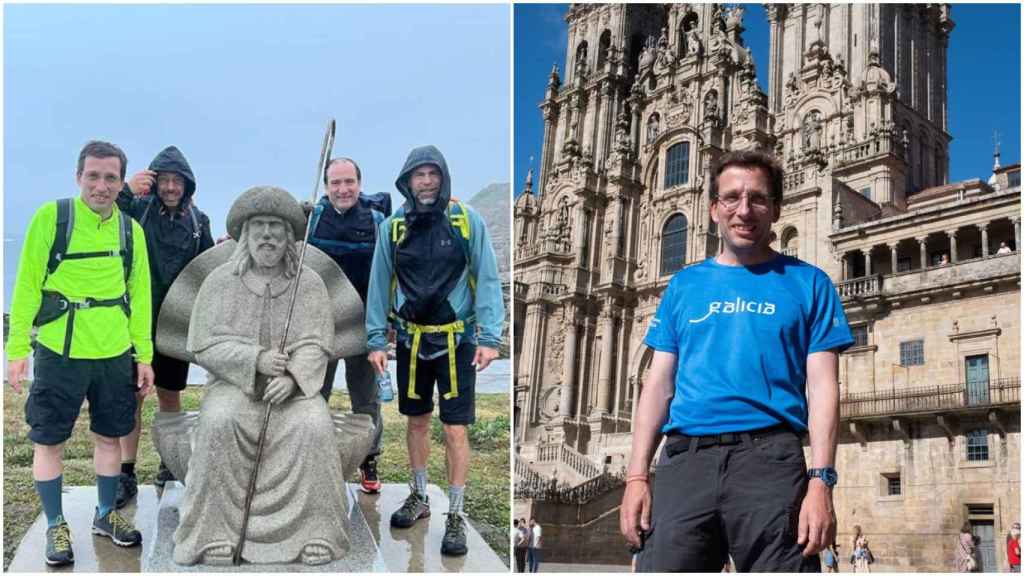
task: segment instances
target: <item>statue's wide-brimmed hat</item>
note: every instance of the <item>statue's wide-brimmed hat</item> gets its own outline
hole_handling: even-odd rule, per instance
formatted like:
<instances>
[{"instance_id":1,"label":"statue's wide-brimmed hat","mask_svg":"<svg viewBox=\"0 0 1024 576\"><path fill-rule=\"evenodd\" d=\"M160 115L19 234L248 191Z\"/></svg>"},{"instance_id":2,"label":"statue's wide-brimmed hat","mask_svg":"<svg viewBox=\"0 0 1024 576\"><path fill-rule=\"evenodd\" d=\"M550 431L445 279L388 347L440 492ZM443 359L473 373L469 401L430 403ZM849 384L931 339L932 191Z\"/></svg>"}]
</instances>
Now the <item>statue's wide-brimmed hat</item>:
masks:
<instances>
[{"instance_id":1,"label":"statue's wide-brimmed hat","mask_svg":"<svg viewBox=\"0 0 1024 576\"><path fill-rule=\"evenodd\" d=\"M257 186L247 190L238 197L231 207L227 217L227 229L231 238L238 240L244 223L251 217L259 215L267 215L280 217L290 224L296 239L302 240L306 224L305 215L298 201L288 192L281 188L273 186Z\"/></svg>"}]
</instances>

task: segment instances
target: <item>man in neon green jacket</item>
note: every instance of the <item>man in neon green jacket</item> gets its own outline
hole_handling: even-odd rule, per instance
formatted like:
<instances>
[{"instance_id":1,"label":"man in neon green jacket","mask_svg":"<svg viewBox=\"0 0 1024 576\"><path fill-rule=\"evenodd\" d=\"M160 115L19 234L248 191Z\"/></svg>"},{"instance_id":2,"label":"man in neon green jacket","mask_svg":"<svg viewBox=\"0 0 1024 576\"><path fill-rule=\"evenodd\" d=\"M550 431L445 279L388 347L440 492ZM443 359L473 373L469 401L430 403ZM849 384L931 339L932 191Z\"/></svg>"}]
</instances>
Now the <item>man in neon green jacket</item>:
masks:
<instances>
[{"instance_id":1,"label":"man in neon green jacket","mask_svg":"<svg viewBox=\"0 0 1024 576\"><path fill-rule=\"evenodd\" d=\"M120 437L132 432L137 400L149 392L153 383L150 280L146 244L141 227L117 209L114 202L122 187L127 163L124 153L111 143L89 141L79 155L76 177L81 196L70 200L65 229L71 232L58 239L59 202L47 202L33 216L25 237L11 305L7 376L16 393L21 393L21 381L26 379L33 323L39 325L34 348L34 376L25 407L30 439L34 443L33 476L48 522L46 560L52 566L74 562L69 528L62 515L61 502L63 445L71 434L84 398L89 398L91 427L95 440L94 461L99 502L91 531L110 538L120 547L140 544L142 535L113 509L120 470Z\"/></svg>"}]
</instances>

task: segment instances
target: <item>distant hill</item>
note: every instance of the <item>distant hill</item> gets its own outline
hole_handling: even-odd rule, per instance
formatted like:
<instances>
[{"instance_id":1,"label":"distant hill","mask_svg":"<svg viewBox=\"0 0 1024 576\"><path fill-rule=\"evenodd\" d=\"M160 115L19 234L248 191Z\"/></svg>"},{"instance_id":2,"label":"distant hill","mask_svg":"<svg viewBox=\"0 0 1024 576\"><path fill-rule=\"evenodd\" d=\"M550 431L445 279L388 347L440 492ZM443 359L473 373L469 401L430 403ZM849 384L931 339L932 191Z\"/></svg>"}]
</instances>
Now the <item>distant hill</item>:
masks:
<instances>
[{"instance_id":1,"label":"distant hill","mask_svg":"<svg viewBox=\"0 0 1024 576\"><path fill-rule=\"evenodd\" d=\"M487 186L465 202L481 213L485 219L498 261L499 272L503 281L507 283L510 279L511 215L511 200L509 183L495 183Z\"/></svg>"}]
</instances>

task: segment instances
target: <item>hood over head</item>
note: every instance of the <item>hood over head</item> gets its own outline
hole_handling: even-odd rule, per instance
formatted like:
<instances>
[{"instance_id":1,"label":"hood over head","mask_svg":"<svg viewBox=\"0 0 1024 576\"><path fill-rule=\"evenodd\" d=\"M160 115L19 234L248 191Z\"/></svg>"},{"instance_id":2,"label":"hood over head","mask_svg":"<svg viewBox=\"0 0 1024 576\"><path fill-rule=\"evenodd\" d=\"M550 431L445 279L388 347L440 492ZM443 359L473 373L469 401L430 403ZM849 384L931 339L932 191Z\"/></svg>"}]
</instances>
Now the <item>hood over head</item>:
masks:
<instances>
[{"instance_id":1,"label":"hood over head","mask_svg":"<svg viewBox=\"0 0 1024 576\"><path fill-rule=\"evenodd\" d=\"M421 211L436 211L445 210L448 205L451 195L451 187L449 171L444 157L438 148L432 145L427 145L415 148L410 152L400 173L395 183L396 187L404 197L407 212ZM409 176L414 169L425 164L432 164L438 167L442 175L442 180L437 200L434 204L425 210L420 206L412 192L409 182Z\"/></svg>"},{"instance_id":2,"label":"hood over head","mask_svg":"<svg viewBox=\"0 0 1024 576\"><path fill-rule=\"evenodd\" d=\"M183 177L185 181L185 185L184 198L191 200L196 188L196 183L194 175L189 164L180 150L174 146L168 146L159 153L149 165L149 170L157 172L173 172L177 173Z\"/></svg>"}]
</instances>

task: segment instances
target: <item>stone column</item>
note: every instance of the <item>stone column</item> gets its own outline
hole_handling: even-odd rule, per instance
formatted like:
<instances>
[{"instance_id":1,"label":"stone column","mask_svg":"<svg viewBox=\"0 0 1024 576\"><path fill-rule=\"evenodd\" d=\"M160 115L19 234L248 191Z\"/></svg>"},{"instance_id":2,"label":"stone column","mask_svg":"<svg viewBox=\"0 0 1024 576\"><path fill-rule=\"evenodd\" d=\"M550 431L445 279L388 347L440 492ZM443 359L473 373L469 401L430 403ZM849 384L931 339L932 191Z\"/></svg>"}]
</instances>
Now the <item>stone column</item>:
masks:
<instances>
[{"instance_id":1,"label":"stone column","mask_svg":"<svg viewBox=\"0 0 1024 576\"><path fill-rule=\"evenodd\" d=\"M948 230L947 234L949 238L950 246L950 263L955 263L958 261L957 252L957 242L956 244L957 230L949 231Z\"/></svg>"},{"instance_id":2,"label":"stone column","mask_svg":"<svg viewBox=\"0 0 1024 576\"><path fill-rule=\"evenodd\" d=\"M565 421L571 416L573 392L577 384L575 371L577 343L577 328L574 310L570 309L566 312L570 317L564 326L565 338L562 373L563 379L563 385L559 408L559 413Z\"/></svg>"},{"instance_id":3,"label":"stone column","mask_svg":"<svg viewBox=\"0 0 1024 576\"><path fill-rule=\"evenodd\" d=\"M526 363L525 372L527 389L523 409L521 413L522 425L520 431L520 440L525 441L530 424L535 421L534 414L537 394L539 394L540 380L537 376L537 369L541 364L540 356L542 349L540 343L543 339L540 331L543 309L541 304L527 304L526 325L523 336L523 341L531 343L530 348L524 351Z\"/></svg>"},{"instance_id":4,"label":"stone column","mask_svg":"<svg viewBox=\"0 0 1024 576\"><path fill-rule=\"evenodd\" d=\"M864 256L865 262L865 276L871 276L873 273L871 257L871 247L866 249L862 249L861 251Z\"/></svg>"},{"instance_id":5,"label":"stone column","mask_svg":"<svg viewBox=\"0 0 1024 576\"><path fill-rule=\"evenodd\" d=\"M596 145L593 151L594 160L596 169L603 166L607 153L607 136L609 132L609 117L612 113L611 106L611 96L612 90L610 81L606 80L601 82L600 91L600 99L598 117Z\"/></svg>"},{"instance_id":6,"label":"stone column","mask_svg":"<svg viewBox=\"0 0 1024 576\"><path fill-rule=\"evenodd\" d=\"M574 402L576 406L574 413L578 420L584 413L584 399L585 395L590 402L590 392L584 388L589 382L585 373L586 363L586 352L580 363L580 371L576 377L576 384L574 388L576 392ZM591 320L584 315L579 321L582 332L583 345L585 350L591 339Z\"/></svg>"},{"instance_id":7,"label":"stone column","mask_svg":"<svg viewBox=\"0 0 1024 576\"><path fill-rule=\"evenodd\" d=\"M916 237L916 239L919 243L920 259L921 265L921 269L925 269L928 265L927 260L927 254L926 239L925 235L920 237Z\"/></svg>"},{"instance_id":8,"label":"stone column","mask_svg":"<svg viewBox=\"0 0 1024 576\"><path fill-rule=\"evenodd\" d=\"M988 235L987 231L988 227L988 223L983 224L978 224L977 227L981 233L982 253L982 257L986 259L989 255Z\"/></svg>"},{"instance_id":9,"label":"stone column","mask_svg":"<svg viewBox=\"0 0 1024 576\"><path fill-rule=\"evenodd\" d=\"M887 245L889 246L891 253L891 273L897 273L898 257L898 243L892 243Z\"/></svg>"},{"instance_id":10,"label":"stone column","mask_svg":"<svg viewBox=\"0 0 1024 576\"><path fill-rule=\"evenodd\" d=\"M846 281L849 277L848 263L848 259L845 254L841 256L841 274L840 281Z\"/></svg>"},{"instance_id":11,"label":"stone column","mask_svg":"<svg viewBox=\"0 0 1024 576\"><path fill-rule=\"evenodd\" d=\"M601 364L599 368L598 387L596 414L606 414L610 412L611 385L612 358L614 346L614 337L612 333L613 323L610 309L601 315L600 319L603 336L602 345Z\"/></svg>"},{"instance_id":12,"label":"stone column","mask_svg":"<svg viewBox=\"0 0 1024 576\"><path fill-rule=\"evenodd\" d=\"M556 147L556 127L558 119L558 111L556 105L551 101L546 101L542 106L544 121L544 127L542 147L539 170L536 188L538 192L542 191L551 166Z\"/></svg>"},{"instance_id":13,"label":"stone column","mask_svg":"<svg viewBox=\"0 0 1024 576\"><path fill-rule=\"evenodd\" d=\"M1012 220L1014 226L1015 244L1015 250L1019 252L1021 250L1020 237L1020 229L1021 219L1017 218Z\"/></svg>"}]
</instances>

